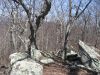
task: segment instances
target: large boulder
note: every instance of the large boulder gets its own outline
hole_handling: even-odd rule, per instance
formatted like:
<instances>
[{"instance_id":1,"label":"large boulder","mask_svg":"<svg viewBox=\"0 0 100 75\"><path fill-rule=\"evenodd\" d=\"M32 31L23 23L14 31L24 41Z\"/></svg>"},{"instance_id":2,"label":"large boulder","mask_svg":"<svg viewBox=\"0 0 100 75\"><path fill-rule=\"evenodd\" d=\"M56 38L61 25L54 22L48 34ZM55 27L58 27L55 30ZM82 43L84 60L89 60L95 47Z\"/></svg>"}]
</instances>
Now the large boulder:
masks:
<instances>
[{"instance_id":1,"label":"large boulder","mask_svg":"<svg viewBox=\"0 0 100 75\"><path fill-rule=\"evenodd\" d=\"M13 53L15 54L11 54L10 56L12 68L10 74L11 75L43 75L43 66L38 63L35 61L29 58L26 57L29 56L25 53L26 54L22 53Z\"/></svg>"},{"instance_id":2,"label":"large boulder","mask_svg":"<svg viewBox=\"0 0 100 75\"><path fill-rule=\"evenodd\" d=\"M85 43L80 40L79 43L80 51L79 49L79 54L81 57L81 59L84 65L88 68L90 68L95 71L100 72L100 61L99 57L100 59L100 55L97 51L96 53L96 49L90 46L89 46Z\"/></svg>"}]
</instances>

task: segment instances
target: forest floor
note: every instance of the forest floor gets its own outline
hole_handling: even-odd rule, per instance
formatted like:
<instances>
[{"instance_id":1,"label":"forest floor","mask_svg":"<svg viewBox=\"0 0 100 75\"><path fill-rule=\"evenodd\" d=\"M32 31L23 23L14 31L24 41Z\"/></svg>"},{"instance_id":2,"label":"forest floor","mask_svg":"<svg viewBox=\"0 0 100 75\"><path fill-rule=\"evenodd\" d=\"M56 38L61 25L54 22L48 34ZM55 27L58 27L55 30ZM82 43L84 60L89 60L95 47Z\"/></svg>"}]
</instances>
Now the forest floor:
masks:
<instances>
[{"instance_id":1,"label":"forest floor","mask_svg":"<svg viewBox=\"0 0 100 75\"><path fill-rule=\"evenodd\" d=\"M66 67L60 64L56 63L57 64L44 65L44 73L43 71L44 74L42 75L95 75L91 72L83 69L78 68L80 69L72 69L74 70L70 69L67 65Z\"/></svg>"},{"instance_id":2,"label":"forest floor","mask_svg":"<svg viewBox=\"0 0 100 75\"><path fill-rule=\"evenodd\" d=\"M83 69L78 68L80 69L72 69L68 66L65 66L60 63L52 63L54 64L44 65L43 66L44 70L43 71L43 75L96 75L91 72ZM8 72L8 68L7 68L3 66L0 68L0 75L9 75Z\"/></svg>"}]
</instances>

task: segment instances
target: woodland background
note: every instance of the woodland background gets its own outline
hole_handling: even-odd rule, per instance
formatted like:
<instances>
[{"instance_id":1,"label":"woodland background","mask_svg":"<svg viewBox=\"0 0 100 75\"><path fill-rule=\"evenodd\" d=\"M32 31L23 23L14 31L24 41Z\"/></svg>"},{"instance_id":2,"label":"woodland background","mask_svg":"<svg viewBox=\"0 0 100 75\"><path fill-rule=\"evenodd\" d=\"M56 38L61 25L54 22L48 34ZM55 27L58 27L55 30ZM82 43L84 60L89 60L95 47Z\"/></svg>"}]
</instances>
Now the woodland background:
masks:
<instances>
[{"instance_id":1,"label":"woodland background","mask_svg":"<svg viewBox=\"0 0 100 75\"><path fill-rule=\"evenodd\" d=\"M64 33L65 25L67 24L69 15L69 4L68 0L53 0L52 3L51 9L47 16L45 18L38 30L36 34L37 35L36 38L37 42L36 42L39 49L39 50L43 50L49 52L55 52L55 53L63 48L64 38L65 34ZM68 48L75 51L78 51L78 43L79 39L87 43L92 46L94 46L99 49L100 49L100 1L98 0L92 0L92 1L86 9L80 16L73 24L73 26L70 34L68 37ZM15 8L11 8L11 6L9 2L9 0L0 0L0 65L7 64L9 63L9 58L8 58L11 53L21 51L25 51L23 44L19 40L16 36L17 48L16 50L15 50L12 39L10 32L11 34L11 32L9 28L12 24L11 19L12 21L11 15L11 11L12 9L17 10L16 6L14 5L18 5L16 3L12 5ZM18 12L18 21L19 23L17 24L18 26L20 22L20 25L23 26L26 24L26 15L24 11L21 7L19 7ZM43 6L42 0L32 0L36 2L35 3L33 9L34 9L34 13L38 13L40 11L42 4ZM76 15L75 14L75 12L81 0L72 0L72 16ZM81 11L89 0L82 0L79 11ZM26 5L28 6L31 4L29 4L31 0L24 0Z\"/></svg>"}]
</instances>

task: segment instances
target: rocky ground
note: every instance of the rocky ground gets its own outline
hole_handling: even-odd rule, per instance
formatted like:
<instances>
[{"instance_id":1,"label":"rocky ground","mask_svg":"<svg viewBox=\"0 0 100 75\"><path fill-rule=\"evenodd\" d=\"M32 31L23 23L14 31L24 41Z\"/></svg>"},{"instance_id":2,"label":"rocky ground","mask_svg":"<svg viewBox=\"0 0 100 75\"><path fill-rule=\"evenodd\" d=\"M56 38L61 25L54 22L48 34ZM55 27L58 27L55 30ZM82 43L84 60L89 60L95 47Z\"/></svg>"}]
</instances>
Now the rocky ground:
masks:
<instances>
[{"instance_id":1,"label":"rocky ground","mask_svg":"<svg viewBox=\"0 0 100 75\"><path fill-rule=\"evenodd\" d=\"M99 64L98 64L98 66L97 66L97 63L99 63L99 61L97 61L97 63L96 62L93 62L95 64L96 63L96 67L93 68L93 69L90 69L93 70L93 71L88 70L91 68L91 66L89 66L87 65L87 67L82 67L82 64L77 65L78 64L78 62L75 62L80 59L76 59L74 60L74 57L77 58L77 57L75 57L76 56L76 54L72 55L72 51L70 52L71 55L69 55L67 56L67 60L68 60L68 62L66 62L67 63L67 65L63 65L62 62L60 62L58 63L58 61L51 61L51 60L47 60L51 58L45 57L45 56L44 57L40 50L33 49L34 52L33 53L36 53L32 56L33 57L33 59L28 58L28 54L27 53L21 53L22 52L14 53L9 56L9 57L11 61L10 62L11 65L12 65L11 75L14 75L14 74L19 75L20 74L20 75L24 75L24 74L29 75L30 74L30 75L33 75L34 72L34 75L42 75L43 72L43 75L99 75L99 74L96 74L96 72L92 72L95 71L94 68L96 68L96 70L98 70L97 72L100 72L98 67L99 67ZM6 65L0 65L0 75L9 75L9 72L11 68L7 67ZM89 51L90 51L95 54L92 54L93 55L97 58L96 55L98 55L99 56L100 55L94 52L92 52L92 51L95 51L93 49L91 49L91 47L89 47L87 45L86 46L82 44L82 47L85 51L87 51L87 47ZM92 57L91 54L89 54L90 52L88 52L84 54L89 54L89 56L91 56L92 59ZM89 64L91 64L91 62L88 62L87 64L89 63ZM82 54L80 56L82 57ZM68 57L68 56L70 56L70 57ZM68 58L70 58L69 60ZM72 60L71 58L73 58ZM71 57L74 56L74 57ZM83 65L86 66L86 65ZM86 47L84 48L84 47ZM44 59L44 58L46 58ZM60 61L62 61L60 60ZM18 65L20 65L18 66ZM81 50L81 49L80 49ZM91 51L92 50L92 51ZM84 52L83 52L84 53ZM86 57L86 56L85 57ZM84 61L83 61L84 62ZM44 64L45 64L45 65ZM81 65L81 66L80 66ZM93 67L93 66L92 67ZM89 67L90 67L90 68ZM17 68L17 69L16 69ZM25 72L24 72L25 71ZM27 73L26 73L27 72Z\"/></svg>"},{"instance_id":2,"label":"rocky ground","mask_svg":"<svg viewBox=\"0 0 100 75\"><path fill-rule=\"evenodd\" d=\"M44 68L43 75L95 75L95 74L89 71L82 69L74 69L74 70L70 68L67 66L66 67L62 65L59 63L53 63L55 64L44 65L43 68ZM0 75L9 75L7 71L8 71L8 68L7 68L3 66L0 68Z\"/></svg>"},{"instance_id":3,"label":"rocky ground","mask_svg":"<svg viewBox=\"0 0 100 75\"><path fill-rule=\"evenodd\" d=\"M44 65L44 74L42 75L95 75L95 74L89 71L82 69L76 68L78 69L73 69L73 70L67 66L66 67L61 65L62 64L59 64L55 63L57 64Z\"/></svg>"}]
</instances>

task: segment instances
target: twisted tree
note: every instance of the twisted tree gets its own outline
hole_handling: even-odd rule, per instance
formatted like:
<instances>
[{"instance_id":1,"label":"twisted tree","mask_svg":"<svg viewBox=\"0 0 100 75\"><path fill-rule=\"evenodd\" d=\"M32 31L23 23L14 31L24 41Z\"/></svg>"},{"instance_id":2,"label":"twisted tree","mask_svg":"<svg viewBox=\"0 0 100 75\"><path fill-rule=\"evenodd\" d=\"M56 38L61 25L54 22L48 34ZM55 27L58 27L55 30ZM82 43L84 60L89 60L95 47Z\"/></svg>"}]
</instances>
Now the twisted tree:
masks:
<instances>
[{"instance_id":1,"label":"twisted tree","mask_svg":"<svg viewBox=\"0 0 100 75\"><path fill-rule=\"evenodd\" d=\"M31 13L34 13L30 10L33 9L31 7L27 7L27 6L24 2L24 0L12 0L13 2L21 6L24 10L27 15L27 20L28 18L26 25L26 31L27 31L29 27L30 32L31 33L27 35L29 36L26 35L27 38L24 38L24 39L20 36L19 36L24 42L26 49L27 50L28 50L30 57L31 55L31 48L34 47L36 49L38 49L36 42L36 33L39 28L41 25L41 23L50 10L51 6L51 4L52 0L42 0L43 2L43 7L42 7L40 12L38 13L40 14L35 14L36 16L35 17L35 21L33 22L34 17L33 19L34 16L32 15L35 15ZM35 0L30 0L33 1ZM32 6L34 6L33 4ZM25 32L25 29L24 30Z\"/></svg>"}]
</instances>

